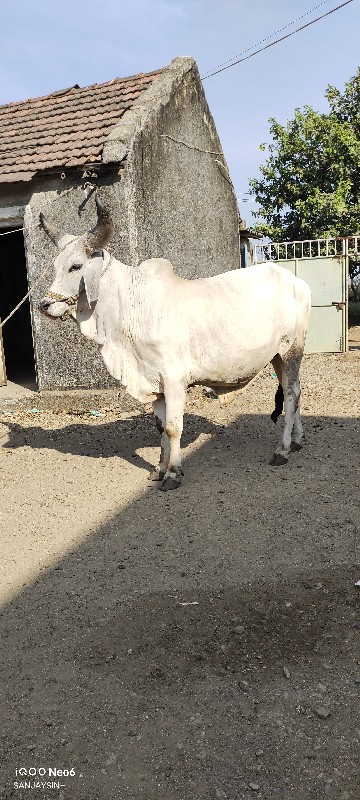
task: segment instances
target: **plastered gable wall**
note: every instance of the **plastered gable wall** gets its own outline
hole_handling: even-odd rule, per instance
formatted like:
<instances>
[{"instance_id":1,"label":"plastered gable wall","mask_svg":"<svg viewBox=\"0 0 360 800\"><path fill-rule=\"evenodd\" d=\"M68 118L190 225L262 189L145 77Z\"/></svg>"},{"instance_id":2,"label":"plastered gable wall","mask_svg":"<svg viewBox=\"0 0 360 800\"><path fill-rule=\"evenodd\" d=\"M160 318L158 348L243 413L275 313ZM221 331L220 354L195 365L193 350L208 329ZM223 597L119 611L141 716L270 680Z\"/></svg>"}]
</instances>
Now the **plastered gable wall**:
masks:
<instances>
[{"instance_id":1,"label":"plastered gable wall","mask_svg":"<svg viewBox=\"0 0 360 800\"><path fill-rule=\"evenodd\" d=\"M238 209L234 192L227 176L227 167L213 121L203 91L196 66L192 61L179 86L174 86L167 104L159 103L158 109L149 117L134 144L131 167L136 177L133 181L136 191L135 209L138 233L138 252L139 260L155 255L169 258L177 274L187 278L205 277L239 267Z\"/></svg>"}]
</instances>

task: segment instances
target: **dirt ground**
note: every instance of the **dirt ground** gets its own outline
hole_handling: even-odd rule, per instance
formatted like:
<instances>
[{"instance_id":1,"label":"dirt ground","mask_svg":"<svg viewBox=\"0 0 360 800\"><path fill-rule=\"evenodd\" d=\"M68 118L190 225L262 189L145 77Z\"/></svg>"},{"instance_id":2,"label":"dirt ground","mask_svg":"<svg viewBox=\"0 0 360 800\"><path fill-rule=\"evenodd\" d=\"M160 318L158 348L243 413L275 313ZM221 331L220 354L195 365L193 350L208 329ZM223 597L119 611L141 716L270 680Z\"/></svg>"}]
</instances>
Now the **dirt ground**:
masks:
<instances>
[{"instance_id":1,"label":"dirt ground","mask_svg":"<svg viewBox=\"0 0 360 800\"><path fill-rule=\"evenodd\" d=\"M360 547L359 494L360 328L352 329L350 354L305 356L302 371L302 406L306 440L303 451L291 455L288 465L272 469L268 463L281 432L270 421L276 383L270 367L226 410L200 390L189 391L184 437L185 477L181 489L164 494L146 480L149 469L158 461L158 437L151 414L139 408L121 410L114 393L99 397L97 408L73 395L51 404L41 397L32 405L4 403L0 408L1 544L0 781L3 800L37 797L70 800L251 800L360 799L360 589Z\"/></svg>"}]
</instances>

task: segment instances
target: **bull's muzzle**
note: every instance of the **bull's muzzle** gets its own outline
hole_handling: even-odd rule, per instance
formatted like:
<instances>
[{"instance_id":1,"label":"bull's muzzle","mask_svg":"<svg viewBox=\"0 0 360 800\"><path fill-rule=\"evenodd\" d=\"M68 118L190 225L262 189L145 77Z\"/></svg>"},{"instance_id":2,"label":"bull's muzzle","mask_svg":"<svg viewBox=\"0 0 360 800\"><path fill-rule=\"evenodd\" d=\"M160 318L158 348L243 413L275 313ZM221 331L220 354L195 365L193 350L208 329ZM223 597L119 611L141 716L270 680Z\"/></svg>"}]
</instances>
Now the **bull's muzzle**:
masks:
<instances>
[{"instance_id":1,"label":"bull's muzzle","mask_svg":"<svg viewBox=\"0 0 360 800\"><path fill-rule=\"evenodd\" d=\"M79 297L79 293L73 296L66 297L53 291L49 290L46 296L40 301L39 308L41 312L47 314L50 306L56 303L66 304L64 305L69 308L76 305L76 303Z\"/></svg>"}]
</instances>

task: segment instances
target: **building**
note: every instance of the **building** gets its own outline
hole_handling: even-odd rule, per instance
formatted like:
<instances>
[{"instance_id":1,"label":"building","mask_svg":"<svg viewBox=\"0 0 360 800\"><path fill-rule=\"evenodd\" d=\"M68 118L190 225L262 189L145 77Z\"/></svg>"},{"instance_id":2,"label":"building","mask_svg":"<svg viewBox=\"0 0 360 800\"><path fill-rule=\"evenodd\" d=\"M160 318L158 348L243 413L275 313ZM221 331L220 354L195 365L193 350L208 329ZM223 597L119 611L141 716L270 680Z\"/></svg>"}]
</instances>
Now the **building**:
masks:
<instances>
[{"instance_id":1,"label":"building","mask_svg":"<svg viewBox=\"0 0 360 800\"><path fill-rule=\"evenodd\" d=\"M39 211L69 233L81 234L93 226L96 219L94 192L97 186L102 200L111 210L116 229L108 247L110 252L125 263L136 264L151 256L162 256L172 261L176 272L183 277L209 276L239 266L238 208L221 147L194 60L190 58L177 58L168 67L149 73L81 88L77 85L47 96L0 107L0 317L4 318L32 285L33 295L2 329L7 376L15 381L19 370L33 370L39 389L72 388L98 388L115 385L103 365L96 346L86 341L71 320L52 322L39 313L37 303L52 280L52 270L39 285L35 285L45 266L55 260L55 248L38 225Z\"/></svg>"},{"instance_id":2,"label":"building","mask_svg":"<svg viewBox=\"0 0 360 800\"><path fill-rule=\"evenodd\" d=\"M253 244L254 240L262 240L263 237L248 227L246 221L240 217L239 220L240 253L240 265L242 269L250 266L254 263Z\"/></svg>"}]
</instances>

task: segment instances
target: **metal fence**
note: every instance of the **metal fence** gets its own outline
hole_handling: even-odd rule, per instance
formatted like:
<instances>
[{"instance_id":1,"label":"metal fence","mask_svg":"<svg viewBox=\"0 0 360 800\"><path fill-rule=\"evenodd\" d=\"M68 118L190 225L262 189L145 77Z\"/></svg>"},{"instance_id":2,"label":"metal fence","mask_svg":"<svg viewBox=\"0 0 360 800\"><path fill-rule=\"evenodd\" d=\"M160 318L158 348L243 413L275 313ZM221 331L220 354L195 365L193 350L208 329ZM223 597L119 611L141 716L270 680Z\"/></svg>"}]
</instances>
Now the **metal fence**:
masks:
<instances>
[{"instance_id":1,"label":"metal fence","mask_svg":"<svg viewBox=\"0 0 360 800\"><path fill-rule=\"evenodd\" d=\"M260 263L270 260L286 260L310 258L319 258L339 256L349 256L353 258L360 258L360 234L348 237L339 237L278 243L270 242L258 242L253 244L252 263Z\"/></svg>"}]
</instances>

